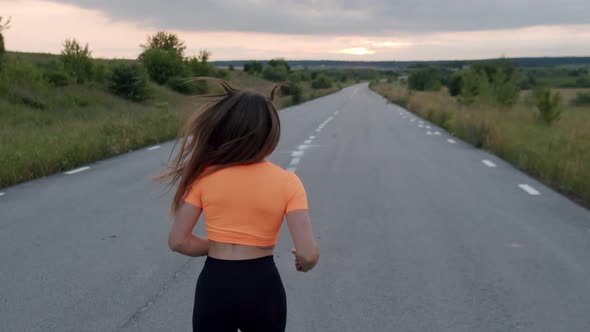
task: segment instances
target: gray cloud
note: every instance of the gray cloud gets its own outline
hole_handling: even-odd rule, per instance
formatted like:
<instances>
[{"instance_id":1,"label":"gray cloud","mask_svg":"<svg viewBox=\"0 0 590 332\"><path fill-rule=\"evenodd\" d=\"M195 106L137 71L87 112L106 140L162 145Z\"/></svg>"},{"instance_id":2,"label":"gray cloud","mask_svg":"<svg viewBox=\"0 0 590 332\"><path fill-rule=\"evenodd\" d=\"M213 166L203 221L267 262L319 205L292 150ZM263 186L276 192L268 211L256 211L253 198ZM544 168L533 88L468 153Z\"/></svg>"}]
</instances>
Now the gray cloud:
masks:
<instances>
[{"instance_id":1,"label":"gray cloud","mask_svg":"<svg viewBox=\"0 0 590 332\"><path fill-rule=\"evenodd\" d=\"M294 34L318 34L341 35L351 34L372 35L399 34L442 31L465 31L502 29L551 24L577 24L590 23L588 0L567 0L563 1L535 0L405 0L398 1L374 0L361 1L343 0L283 0L244 0L240 1L222 0L203 0L199 1L183 0L158 1L154 0L52 0L56 2L72 4L80 7L100 10L115 20L132 21L159 28L204 31L239 31Z\"/></svg>"}]
</instances>

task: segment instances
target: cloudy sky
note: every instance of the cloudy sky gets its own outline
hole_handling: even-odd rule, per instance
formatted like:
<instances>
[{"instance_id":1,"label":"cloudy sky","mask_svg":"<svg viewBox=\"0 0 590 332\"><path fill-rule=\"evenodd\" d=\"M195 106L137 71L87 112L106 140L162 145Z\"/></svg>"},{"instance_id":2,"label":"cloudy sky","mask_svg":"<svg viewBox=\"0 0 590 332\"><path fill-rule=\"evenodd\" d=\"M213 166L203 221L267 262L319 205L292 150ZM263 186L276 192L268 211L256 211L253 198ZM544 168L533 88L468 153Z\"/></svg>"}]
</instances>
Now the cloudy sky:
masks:
<instances>
[{"instance_id":1,"label":"cloudy sky","mask_svg":"<svg viewBox=\"0 0 590 332\"><path fill-rule=\"evenodd\" d=\"M49 1L27 0L0 0L0 16L12 16L12 27L5 32L7 48L11 50L58 53L64 39L72 37L89 44L95 57L135 58L140 50L139 45L145 41L147 35L162 30L175 32L186 42L189 54L205 47L213 52L213 60L266 59L277 57L292 59L403 60L468 59L508 56L590 56L590 3L586 0L377 0L354 1L350 0L200 0L59 0Z\"/></svg>"}]
</instances>

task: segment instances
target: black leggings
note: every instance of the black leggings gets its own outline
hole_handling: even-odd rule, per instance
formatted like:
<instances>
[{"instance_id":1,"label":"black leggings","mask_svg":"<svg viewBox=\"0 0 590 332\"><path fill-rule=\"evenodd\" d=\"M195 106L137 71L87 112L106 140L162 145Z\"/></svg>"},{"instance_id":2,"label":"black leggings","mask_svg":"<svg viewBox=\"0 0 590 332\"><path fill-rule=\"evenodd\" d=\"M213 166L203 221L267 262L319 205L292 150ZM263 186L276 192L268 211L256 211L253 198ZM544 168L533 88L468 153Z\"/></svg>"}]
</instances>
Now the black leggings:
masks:
<instances>
[{"instance_id":1,"label":"black leggings","mask_svg":"<svg viewBox=\"0 0 590 332\"><path fill-rule=\"evenodd\" d=\"M193 331L206 332L235 332L239 329L243 332L285 332L286 320L286 295L281 279L272 256L246 260L221 260L208 257L196 284L195 299L193 314Z\"/></svg>"}]
</instances>

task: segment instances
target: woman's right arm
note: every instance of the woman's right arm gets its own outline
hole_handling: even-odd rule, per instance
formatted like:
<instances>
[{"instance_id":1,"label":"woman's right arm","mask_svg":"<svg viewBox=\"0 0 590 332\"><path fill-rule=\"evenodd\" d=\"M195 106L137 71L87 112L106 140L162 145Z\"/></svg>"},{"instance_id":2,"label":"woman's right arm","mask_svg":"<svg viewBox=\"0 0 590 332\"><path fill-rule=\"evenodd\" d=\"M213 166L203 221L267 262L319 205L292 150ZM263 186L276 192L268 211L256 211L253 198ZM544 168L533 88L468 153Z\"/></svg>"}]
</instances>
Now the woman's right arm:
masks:
<instances>
[{"instance_id":1,"label":"woman's right arm","mask_svg":"<svg viewBox=\"0 0 590 332\"><path fill-rule=\"evenodd\" d=\"M307 272L313 268L317 263L319 259L319 254L318 247L313 234L311 222L308 215L308 210L297 210L286 213L286 218L288 227L295 246L295 250L294 254L302 272Z\"/></svg>"}]
</instances>

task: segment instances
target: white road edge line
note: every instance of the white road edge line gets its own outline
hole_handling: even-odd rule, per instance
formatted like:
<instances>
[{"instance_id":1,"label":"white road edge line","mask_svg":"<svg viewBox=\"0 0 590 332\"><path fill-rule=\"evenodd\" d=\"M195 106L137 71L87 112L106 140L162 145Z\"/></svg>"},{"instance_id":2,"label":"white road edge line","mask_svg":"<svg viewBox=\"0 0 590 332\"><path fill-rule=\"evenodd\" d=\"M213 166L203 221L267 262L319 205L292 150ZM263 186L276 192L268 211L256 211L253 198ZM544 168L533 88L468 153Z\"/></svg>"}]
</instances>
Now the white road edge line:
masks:
<instances>
[{"instance_id":1,"label":"white road edge line","mask_svg":"<svg viewBox=\"0 0 590 332\"><path fill-rule=\"evenodd\" d=\"M540 195L540 192L535 189L529 185L527 184L519 184L518 186L529 194L532 195Z\"/></svg>"},{"instance_id":2,"label":"white road edge line","mask_svg":"<svg viewBox=\"0 0 590 332\"><path fill-rule=\"evenodd\" d=\"M456 141L452 139L448 139L447 141L452 144L455 144L456 142Z\"/></svg>"},{"instance_id":3,"label":"white road edge line","mask_svg":"<svg viewBox=\"0 0 590 332\"><path fill-rule=\"evenodd\" d=\"M301 158L293 158L290 163L290 165L294 166L298 164L300 162Z\"/></svg>"},{"instance_id":4,"label":"white road edge line","mask_svg":"<svg viewBox=\"0 0 590 332\"><path fill-rule=\"evenodd\" d=\"M65 173L66 175L70 175L85 171L91 168L87 166L85 167L83 167L66 172Z\"/></svg>"},{"instance_id":5,"label":"white road edge line","mask_svg":"<svg viewBox=\"0 0 590 332\"><path fill-rule=\"evenodd\" d=\"M482 160L482 163L489 167L494 168L492 167L496 167L496 165L492 162L488 160Z\"/></svg>"},{"instance_id":6,"label":"white road edge line","mask_svg":"<svg viewBox=\"0 0 590 332\"><path fill-rule=\"evenodd\" d=\"M147 151L150 151L155 150L160 148L162 146L156 145L158 146L153 146L149 148L147 148Z\"/></svg>"},{"instance_id":7,"label":"white road edge line","mask_svg":"<svg viewBox=\"0 0 590 332\"><path fill-rule=\"evenodd\" d=\"M293 153L292 151L291 157L302 157L304 155L304 151L294 151Z\"/></svg>"}]
</instances>

